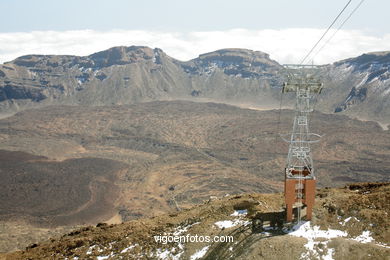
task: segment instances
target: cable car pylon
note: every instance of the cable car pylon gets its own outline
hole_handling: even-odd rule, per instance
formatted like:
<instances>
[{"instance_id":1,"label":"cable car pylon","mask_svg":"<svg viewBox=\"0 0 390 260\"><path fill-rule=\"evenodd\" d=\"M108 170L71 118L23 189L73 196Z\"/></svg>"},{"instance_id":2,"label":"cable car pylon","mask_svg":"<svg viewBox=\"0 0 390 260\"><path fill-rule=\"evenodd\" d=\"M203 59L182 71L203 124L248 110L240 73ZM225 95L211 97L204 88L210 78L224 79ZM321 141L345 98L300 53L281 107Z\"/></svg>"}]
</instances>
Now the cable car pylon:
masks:
<instances>
[{"instance_id":1,"label":"cable car pylon","mask_svg":"<svg viewBox=\"0 0 390 260\"><path fill-rule=\"evenodd\" d=\"M297 217L298 223L301 219L301 211L304 206L306 207L306 220L312 219L312 210L314 205L316 184L316 180L310 144L319 141L321 135L309 132L309 123L308 116L313 110L313 100L316 95L320 94L323 87L323 84L317 74L320 66L310 65L299 65L289 64L284 66L287 73L286 82L283 83L282 93L295 92L295 113L292 130L289 134L282 136L283 140L289 143L289 147L285 171L285 180L284 187L286 210L286 222L293 222L293 207L297 206Z\"/></svg>"}]
</instances>

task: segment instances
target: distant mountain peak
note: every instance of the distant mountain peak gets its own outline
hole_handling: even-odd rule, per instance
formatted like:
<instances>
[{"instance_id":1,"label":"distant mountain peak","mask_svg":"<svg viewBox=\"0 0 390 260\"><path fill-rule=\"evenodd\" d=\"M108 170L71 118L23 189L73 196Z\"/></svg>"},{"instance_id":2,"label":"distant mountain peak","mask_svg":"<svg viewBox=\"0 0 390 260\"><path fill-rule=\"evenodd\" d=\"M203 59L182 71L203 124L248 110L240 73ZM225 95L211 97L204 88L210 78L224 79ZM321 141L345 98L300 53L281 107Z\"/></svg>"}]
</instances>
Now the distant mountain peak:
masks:
<instances>
[{"instance_id":1,"label":"distant mountain peak","mask_svg":"<svg viewBox=\"0 0 390 260\"><path fill-rule=\"evenodd\" d=\"M95 65L99 67L107 67L113 65L122 65L141 61L148 60L152 60L155 56L156 53L162 51L158 49L152 49L148 47L144 46L132 46L128 47L124 46L115 47L89 55L88 58L94 61Z\"/></svg>"},{"instance_id":2,"label":"distant mountain peak","mask_svg":"<svg viewBox=\"0 0 390 260\"><path fill-rule=\"evenodd\" d=\"M244 62L256 65L260 64L280 65L275 61L274 61L269 58L269 54L259 51L255 51L247 49L231 48L222 49L215 51L199 55L199 56L196 60L204 62L210 62L218 60L233 63L240 63Z\"/></svg>"},{"instance_id":3,"label":"distant mountain peak","mask_svg":"<svg viewBox=\"0 0 390 260\"><path fill-rule=\"evenodd\" d=\"M221 70L226 74L230 76L234 76L246 78L253 78L262 77L266 74L275 72L281 68L281 65L275 61L270 59L268 54L260 51L255 51L247 49L230 48L226 49L223 49L199 55L199 57L183 64L185 71L194 74L204 75L202 74L210 75L217 69Z\"/></svg>"},{"instance_id":4,"label":"distant mountain peak","mask_svg":"<svg viewBox=\"0 0 390 260\"><path fill-rule=\"evenodd\" d=\"M226 49L221 49L211 52L206 53L199 55L199 58L206 58L210 56L237 56L249 59L256 57L266 58L269 59L269 54L259 51L254 51L249 49L235 48L224 48Z\"/></svg>"},{"instance_id":5,"label":"distant mountain peak","mask_svg":"<svg viewBox=\"0 0 390 260\"><path fill-rule=\"evenodd\" d=\"M382 51L378 52L374 52L366 53L356 57L347 59L340 61L336 62L335 65L341 65L346 63L352 65L365 66L363 65L370 64L379 64L377 63L390 65L390 51Z\"/></svg>"}]
</instances>

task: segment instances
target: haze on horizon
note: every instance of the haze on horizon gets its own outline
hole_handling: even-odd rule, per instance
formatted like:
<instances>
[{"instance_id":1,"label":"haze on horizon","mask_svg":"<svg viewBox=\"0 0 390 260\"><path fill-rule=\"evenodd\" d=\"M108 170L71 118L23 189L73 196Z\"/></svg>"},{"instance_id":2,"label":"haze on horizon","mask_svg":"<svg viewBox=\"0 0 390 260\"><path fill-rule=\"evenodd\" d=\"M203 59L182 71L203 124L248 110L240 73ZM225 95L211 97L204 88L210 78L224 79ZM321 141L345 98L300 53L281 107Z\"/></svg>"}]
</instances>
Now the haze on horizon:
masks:
<instances>
[{"instance_id":1,"label":"haze on horizon","mask_svg":"<svg viewBox=\"0 0 390 260\"><path fill-rule=\"evenodd\" d=\"M29 54L55 54L86 55L115 46L142 45L161 48L169 55L179 60L188 60L196 57L200 54L223 48L245 48L269 53L271 58L281 63L298 63L318 39L348 0L312 1L308 0L292 1L285 0L267 1L244 0L239 3L230 0L226 1L217 0L211 1L202 0L191 3L177 0L158 1L92 0L77 1L21 0L0 2L0 10L5 10L0 19L0 63L12 60L19 56ZM390 50L390 34L388 25L382 21L390 7L390 2L383 0L366 0L358 10L322 51L312 61L319 64L328 63L369 52ZM338 26L361 0L352 0L350 5L333 28L337 30Z\"/></svg>"}]
</instances>

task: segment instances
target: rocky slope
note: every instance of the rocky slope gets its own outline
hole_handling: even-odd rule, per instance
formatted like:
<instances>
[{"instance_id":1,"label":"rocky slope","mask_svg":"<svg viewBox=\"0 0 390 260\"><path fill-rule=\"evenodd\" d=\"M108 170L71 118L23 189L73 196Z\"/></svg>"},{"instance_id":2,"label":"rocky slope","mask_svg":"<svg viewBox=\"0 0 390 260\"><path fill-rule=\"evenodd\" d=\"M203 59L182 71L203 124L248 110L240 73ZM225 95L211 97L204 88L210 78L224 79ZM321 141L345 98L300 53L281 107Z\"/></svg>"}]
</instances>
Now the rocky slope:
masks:
<instances>
[{"instance_id":1,"label":"rocky slope","mask_svg":"<svg viewBox=\"0 0 390 260\"><path fill-rule=\"evenodd\" d=\"M8 151L0 151L0 197L4 199L0 204L0 252L22 247L45 236L34 227L38 222L40 227L58 227L62 225L94 224L116 217L120 221L161 214L173 210L189 208L213 196L223 196L227 194L279 192L283 189L283 172L288 146L278 137L278 132L287 132L291 125L292 111L286 110L256 111L222 104L181 101L156 101L130 105L97 107L87 106L53 106L23 111L13 116L0 120L0 147ZM311 121L312 130L324 135L320 143L313 146L318 186L340 186L348 182L371 181L388 181L390 168L389 154L390 130L384 131L376 122L364 122L339 115L329 115L317 112L313 114ZM17 152L10 151L23 151L32 159L26 159Z\"/></svg>"},{"instance_id":2,"label":"rocky slope","mask_svg":"<svg viewBox=\"0 0 390 260\"><path fill-rule=\"evenodd\" d=\"M324 95L319 103L320 107L325 110L326 108L330 109L334 108L334 112L355 116L365 119L376 119L388 124L390 120L390 52L380 52L364 54L358 57L349 59L334 63L326 68L326 74L329 82L328 86L324 90Z\"/></svg>"},{"instance_id":3,"label":"rocky slope","mask_svg":"<svg viewBox=\"0 0 390 260\"><path fill-rule=\"evenodd\" d=\"M208 100L234 104L252 104L263 107L278 108L280 103L280 87L284 76L282 66L269 58L268 54L244 49L225 49L201 55L197 58L184 63L168 56L162 50L136 46L122 47L113 48L84 57L72 56L31 55L23 56L0 66L0 112L4 114L33 106L60 104L99 105L128 104L156 100L187 99L197 101ZM325 112L339 112L358 117L390 123L390 109L389 52L367 54L354 58L334 63L323 68L321 75L325 83L325 89L319 99L317 108Z\"/></svg>"},{"instance_id":4,"label":"rocky slope","mask_svg":"<svg viewBox=\"0 0 390 260\"><path fill-rule=\"evenodd\" d=\"M250 99L254 102L253 94L257 97L267 94L267 90L273 81L272 75L280 69L280 65L269 59L267 54L245 50L224 50L213 53L202 55L197 59L187 62L181 62L166 55L162 50L133 46L131 47L116 47L84 57L30 55L21 57L0 66L0 104L3 113L31 106L53 104L107 105L116 104L128 104L153 100L196 98L213 98L221 100L239 101Z\"/></svg>"},{"instance_id":5,"label":"rocky slope","mask_svg":"<svg viewBox=\"0 0 390 260\"><path fill-rule=\"evenodd\" d=\"M33 244L21 251L3 255L2 259L155 259L322 259L388 259L390 248L389 218L385 217L390 213L389 203L390 183L362 183L348 186L342 189L326 189L318 190L312 221L296 224L284 223L283 227L272 227L267 220L284 218L282 212L283 199L282 194L247 194L217 198L187 210L115 225L100 224L79 229L61 237L37 244ZM200 236L212 238L224 236L231 241L225 243L206 241L201 241ZM182 237L182 241L165 243L157 238L164 235ZM265 220L262 227L252 225L253 218L261 218ZM187 237L198 238L198 242L187 242L183 239Z\"/></svg>"},{"instance_id":6,"label":"rocky slope","mask_svg":"<svg viewBox=\"0 0 390 260\"><path fill-rule=\"evenodd\" d=\"M27 219L34 225L53 226L61 226L99 221L105 214L107 219L114 214L114 203L118 196L118 188L114 185L117 172L126 166L113 160L103 160L99 158L72 159L61 161L54 161L42 156L36 156L26 153L0 150L0 173L1 179L0 190L0 221L8 220Z\"/></svg>"}]
</instances>

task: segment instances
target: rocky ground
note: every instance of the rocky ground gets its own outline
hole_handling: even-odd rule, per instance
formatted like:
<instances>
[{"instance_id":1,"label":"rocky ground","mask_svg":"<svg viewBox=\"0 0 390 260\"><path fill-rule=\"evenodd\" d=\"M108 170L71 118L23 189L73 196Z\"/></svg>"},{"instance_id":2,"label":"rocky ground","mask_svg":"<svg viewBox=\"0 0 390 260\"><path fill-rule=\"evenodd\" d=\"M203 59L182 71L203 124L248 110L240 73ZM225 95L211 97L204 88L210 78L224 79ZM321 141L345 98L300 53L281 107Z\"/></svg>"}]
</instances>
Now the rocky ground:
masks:
<instances>
[{"instance_id":1,"label":"rocky ground","mask_svg":"<svg viewBox=\"0 0 390 260\"><path fill-rule=\"evenodd\" d=\"M21 152L13 152L0 150L1 180L0 208L1 208L0 220L14 220L22 216L29 219L31 223L48 227L78 224L84 222L97 221L102 214L112 215L113 204L118 196L118 188L114 185L117 172L124 166L115 161L90 158L76 159L70 159L58 162L49 160L44 157Z\"/></svg>"},{"instance_id":2,"label":"rocky ground","mask_svg":"<svg viewBox=\"0 0 390 260\"><path fill-rule=\"evenodd\" d=\"M5 150L0 152L0 173L2 177L2 207L0 225L2 235L0 250L4 252L23 248L27 245L52 236L46 228L58 228L57 235L80 225L95 225L99 222L117 223L143 217L151 217L175 210L184 210L216 196L220 197L229 194L281 192L283 188L283 170L288 145L282 142L278 134L290 130L292 113L287 110L259 111L212 103L198 103L182 101L144 103L128 106L87 107L73 106L58 106L25 111L4 119L0 120L0 147ZM364 122L341 116L315 113L311 121L312 130L324 135L320 143L313 146L314 156L319 187L341 186L348 182L371 181L388 181L390 133L374 122Z\"/></svg>"},{"instance_id":3,"label":"rocky ground","mask_svg":"<svg viewBox=\"0 0 390 260\"><path fill-rule=\"evenodd\" d=\"M259 232L252 232L252 217L257 214L273 214L277 216L282 209L283 201L283 194L246 194L222 197L207 201L190 209L145 219L136 220L116 225L101 224L81 228L59 238L31 245L25 250L3 255L2 259L172 259L341 259L388 259L390 251L390 235L388 214L390 213L390 183L360 183L346 186L345 188L326 188L317 190L313 221L297 223L285 223L283 228L273 228L265 224ZM226 235L233 236L234 241L229 243L160 243L155 241L154 236L165 235L194 235L205 236Z\"/></svg>"}]
</instances>

